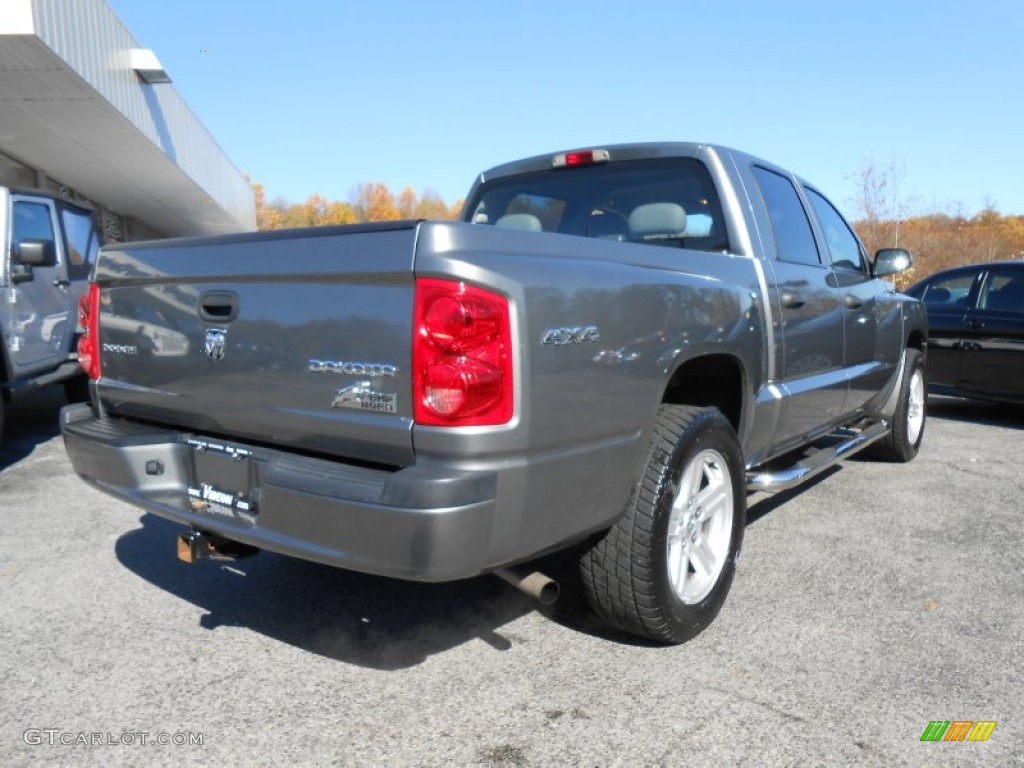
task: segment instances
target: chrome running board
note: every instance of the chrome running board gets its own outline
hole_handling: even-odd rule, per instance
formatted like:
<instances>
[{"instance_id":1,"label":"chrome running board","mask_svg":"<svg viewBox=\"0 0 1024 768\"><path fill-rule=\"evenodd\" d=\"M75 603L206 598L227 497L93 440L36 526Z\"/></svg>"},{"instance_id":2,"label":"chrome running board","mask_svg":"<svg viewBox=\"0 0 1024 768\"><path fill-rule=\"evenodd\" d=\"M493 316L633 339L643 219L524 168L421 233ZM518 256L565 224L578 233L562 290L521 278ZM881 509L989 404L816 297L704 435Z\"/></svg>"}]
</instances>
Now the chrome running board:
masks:
<instances>
[{"instance_id":1,"label":"chrome running board","mask_svg":"<svg viewBox=\"0 0 1024 768\"><path fill-rule=\"evenodd\" d=\"M885 421L879 421L859 430L842 429L832 432L825 438L839 441L822 448L812 449L792 465L781 469L765 470L755 470L747 473L746 485L748 492L761 492L774 493L789 489L803 483L831 467L843 459L851 456L887 435L892 427Z\"/></svg>"}]
</instances>

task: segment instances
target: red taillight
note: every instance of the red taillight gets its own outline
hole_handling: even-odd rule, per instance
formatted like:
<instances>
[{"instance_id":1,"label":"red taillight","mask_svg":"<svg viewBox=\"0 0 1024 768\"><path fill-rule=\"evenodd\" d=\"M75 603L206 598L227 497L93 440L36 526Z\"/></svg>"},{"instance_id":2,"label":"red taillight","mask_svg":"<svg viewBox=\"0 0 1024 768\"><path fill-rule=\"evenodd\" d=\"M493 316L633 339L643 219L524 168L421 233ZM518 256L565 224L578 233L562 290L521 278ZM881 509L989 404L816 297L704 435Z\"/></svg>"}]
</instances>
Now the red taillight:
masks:
<instances>
[{"instance_id":1,"label":"red taillight","mask_svg":"<svg viewBox=\"0 0 1024 768\"><path fill-rule=\"evenodd\" d=\"M100 294L99 285L90 282L87 292L82 295L78 304L78 324L83 330L77 344L78 357L81 368L88 374L90 379L99 379L101 374L101 367L99 351L99 312Z\"/></svg>"},{"instance_id":2,"label":"red taillight","mask_svg":"<svg viewBox=\"0 0 1024 768\"><path fill-rule=\"evenodd\" d=\"M513 417L513 382L510 313L508 299L497 294L458 282L434 279L419 279L416 284L414 319L413 376L414 418L418 424L440 426L476 426L506 424Z\"/></svg>"}]
</instances>

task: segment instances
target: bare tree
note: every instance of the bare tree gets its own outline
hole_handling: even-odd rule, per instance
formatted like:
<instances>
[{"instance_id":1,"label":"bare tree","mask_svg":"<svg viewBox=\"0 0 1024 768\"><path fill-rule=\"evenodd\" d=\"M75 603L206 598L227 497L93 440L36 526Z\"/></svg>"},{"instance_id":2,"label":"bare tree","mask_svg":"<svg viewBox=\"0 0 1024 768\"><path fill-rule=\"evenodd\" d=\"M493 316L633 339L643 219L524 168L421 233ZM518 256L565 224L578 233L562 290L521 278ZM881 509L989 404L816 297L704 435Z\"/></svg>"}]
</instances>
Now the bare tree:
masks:
<instances>
[{"instance_id":1,"label":"bare tree","mask_svg":"<svg viewBox=\"0 0 1024 768\"><path fill-rule=\"evenodd\" d=\"M871 154L862 160L861 167L856 177L857 184L855 196L851 203L859 218L858 229L865 240L865 244L871 252L883 247L899 247L903 223L913 210L912 201L903 194L903 184L906 172L906 162L893 156L879 164Z\"/></svg>"}]
</instances>

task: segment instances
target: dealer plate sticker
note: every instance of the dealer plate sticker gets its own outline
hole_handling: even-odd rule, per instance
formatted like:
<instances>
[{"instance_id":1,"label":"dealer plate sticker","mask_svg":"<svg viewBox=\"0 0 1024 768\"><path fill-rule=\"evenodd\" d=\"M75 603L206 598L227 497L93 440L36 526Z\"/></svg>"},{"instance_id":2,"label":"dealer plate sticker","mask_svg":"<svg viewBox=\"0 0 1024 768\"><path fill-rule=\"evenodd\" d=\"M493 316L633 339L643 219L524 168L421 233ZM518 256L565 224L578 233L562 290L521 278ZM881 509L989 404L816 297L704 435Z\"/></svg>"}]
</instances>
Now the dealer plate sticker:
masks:
<instances>
[{"instance_id":1,"label":"dealer plate sticker","mask_svg":"<svg viewBox=\"0 0 1024 768\"><path fill-rule=\"evenodd\" d=\"M254 524L256 520L253 507L247 499L231 493L220 491L210 484L203 483L198 487L188 486L188 493L190 500L190 505L193 510L207 512L233 518L239 518Z\"/></svg>"},{"instance_id":2,"label":"dealer plate sticker","mask_svg":"<svg viewBox=\"0 0 1024 768\"><path fill-rule=\"evenodd\" d=\"M188 443L192 450L192 467L191 480L187 487L189 506L194 511L243 521L249 524L256 524L257 505L252 492L252 453L248 450L201 439L189 439Z\"/></svg>"}]
</instances>

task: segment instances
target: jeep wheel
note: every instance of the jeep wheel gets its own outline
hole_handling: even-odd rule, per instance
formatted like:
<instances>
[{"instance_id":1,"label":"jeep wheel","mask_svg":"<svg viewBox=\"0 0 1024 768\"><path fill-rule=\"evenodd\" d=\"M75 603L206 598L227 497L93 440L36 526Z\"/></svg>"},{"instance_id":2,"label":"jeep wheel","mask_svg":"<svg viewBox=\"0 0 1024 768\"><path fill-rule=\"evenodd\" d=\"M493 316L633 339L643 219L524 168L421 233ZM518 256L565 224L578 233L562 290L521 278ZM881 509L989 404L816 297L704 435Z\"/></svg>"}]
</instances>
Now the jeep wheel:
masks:
<instances>
[{"instance_id":1,"label":"jeep wheel","mask_svg":"<svg viewBox=\"0 0 1024 768\"><path fill-rule=\"evenodd\" d=\"M905 365L893 419L892 429L887 437L874 444L872 453L875 457L896 462L908 462L917 455L924 434L927 401L924 357L918 349L908 348L906 352Z\"/></svg>"},{"instance_id":2,"label":"jeep wheel","mask_svg":"<svg viewBox=\"0 0 1024 768\"><path fill-rule=\"evenodd\" d=\"M648 451L644 474L634 490L624 515L594 547L581 556L582 583L593 609L604 622L619 629L660 642L681 643L697 635L717 616L731 585L744 534L746 503L742 454L732 426L718 410L662 405Z\"/></svg>"}]
</instances>

